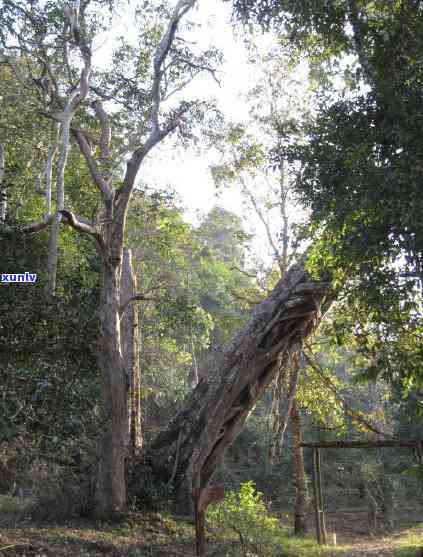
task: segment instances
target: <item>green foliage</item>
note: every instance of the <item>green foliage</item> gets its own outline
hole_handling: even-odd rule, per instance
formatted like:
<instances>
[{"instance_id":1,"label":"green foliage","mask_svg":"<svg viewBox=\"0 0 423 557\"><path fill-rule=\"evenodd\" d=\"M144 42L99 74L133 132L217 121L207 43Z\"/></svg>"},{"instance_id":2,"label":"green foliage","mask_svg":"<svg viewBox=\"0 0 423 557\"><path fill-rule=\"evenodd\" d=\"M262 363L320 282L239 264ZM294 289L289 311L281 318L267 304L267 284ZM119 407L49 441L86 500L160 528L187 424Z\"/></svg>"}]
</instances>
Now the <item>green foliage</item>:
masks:
<instances>
[{"instance_id":1,"label":"green foliage","mask_svg":"<svg viewBox=\"0 0 423 557\"><path fill-rule=\"evenodd\" d=\"M223 534L229 530L234 532L238 535L242 550L245 555L250 551L258 552L262 555L273 555L278 547L277 538L280 533L279 521L268 513L263 498L263 494L256 491L253 481L249 481L241 484L239 492L229 492L225 497L224 501L211 507L207 514L207 522L210 527L218 529Z\"/></svg>"},{"instance_id":2,"label":"green foliage","mask_svg":"<svg viewBox=\"0 0 423 557\"><path fill-rule=\"evenodd\" d=\"M139 291L151 292L152 301L140 306L142 323L141 334L141 354L144 377L143 393L148 411L154 415L159 407L161 419L167 416L165 408L174 412L174 405L184 397L194 381L195 374L198 369L209 369L213 362L214 354L246 318L246 312L233 295L233 291L241 292L250 285L250 280L233 266L241 268L249 239L243 230L239 218L231 212L216 207L208 213L196 229L184 221L182 210L171 192L159 193L146 189L136 193L128 217L128 243L134 252Z\"/></svg>"},{"instance_id":3,"label":"green foliage","mask_svg":"<svg viewBox=\"0 0 423 557\"><path fill-rule=\"evenodd\" d=\"M423 24L419 6L413 2L332 2L254 1L234 1L235 11L244 19L283 30L283 38L306 54L313 74L320 71L320 104L313 122L304 122L302 141L292 142L290 133L280 129L280 143L273 151L272 161L275 166L286 160L299 168L295 185L296 193L304 205L311 209L312 226L310 236L315 242L310 254L309 268L316 276L327 270L340 301L334 334L339 342L347 342L346 323L358 332L355 338L359 352L367 359L366 373L373 377L383 373L386 378L402 381L406 388L418 388L421 383L421 313L423 237L420 215L423 209L420 192L422 178L421 105L422 66L419 62L423 52L422 32ZM350 53L357 55L359 66L348 66L347 87L340 91L330 79L337 74L339 82L344 77L339 58Z\"/></svg>"},{"instance_id":4,"label":"green foliage","mask_svg":"<svg viewBox=\"0 0 423 557\"><path fill-rule=\"evenodd\" d=\"M96 424L96 406L99 393L99 384L94 352L97 333L97 322L95 311L98 295L89 272L83 275L81 269L88 270L90 265L83 257L84 252L89 253L90 244L81 246L79 263L75 266L71 257L67 260L69 264L65 270L63 261L60 270L61 285L66 286L64 295L60 298L46 298L44 293L45 279L44 263L45 259L45 246L44 235L28 238L15 230L15 234L7 233L0 235L0 242L3 249L2 272L36 272L39 277L35 285L0 285L2 322L0 328L1 392L4 403L1 408L0 433L1 440L12 440L16 438L30 439L31 445L56 456L68 462L72 461L82 442L81 436L94 435Z\"/></svg>"}]
</instances>

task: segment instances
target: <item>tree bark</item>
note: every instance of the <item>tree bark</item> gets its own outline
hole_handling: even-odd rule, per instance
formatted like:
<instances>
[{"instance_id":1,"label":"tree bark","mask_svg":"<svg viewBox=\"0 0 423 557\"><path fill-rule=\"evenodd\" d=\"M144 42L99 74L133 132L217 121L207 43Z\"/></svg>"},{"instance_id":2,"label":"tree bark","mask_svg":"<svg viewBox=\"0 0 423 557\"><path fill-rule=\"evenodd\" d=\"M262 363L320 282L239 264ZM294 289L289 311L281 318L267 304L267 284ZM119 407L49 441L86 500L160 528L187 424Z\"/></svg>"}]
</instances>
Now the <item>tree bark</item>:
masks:
<instances>
[{"instance_id":1,"label":"tree bark","mask_svg":"<svg viewBox=\"0 0 423 557\"><path fill-rule=\"evenodd\" d=\"M250 412L281 366L288 367L294 354L300 350L304 339L314 331L321 319L322 312L330 303L328 282L313 282L301 263L292 267L280 281L268 298L256 307L249 322L225 349L210 376L210 380L203 379L188 398L183 409L171 421L166 429L159 434L147 451L146 460L161 479L167 483L172 478L175 497L175 510L183 513L192 512L191 495L193 488L205 488L226 450L242 429ZM136 467L135 476L131 478L130 489L137 496Z\"/></svg>"},{"instance_id":2,"label":"tree bark","mask_svg":"<svg viewBox=\"0 0 423 557\"><path fill-rule=\"evenodd\" d=\"M307 507L307 483L304 462L303 450L301 446L302 439L301 420L296 400L294 400L291 410L291 426L293 445L293 453L296 495L294 533L297 535L302 536L307 533L306 515Z\"/></svg>"},{"instance_id":3,"label":"tree bark","mask_svg":"<svg viewBox=\"0 0 423 557\"><path fill-rule=\"evenodd\" d=\"M131 303L126 308L121 318L121 332L122 352L126 376L128 391L127 397L128 413L128 433L127 437L128 451L128 455L135 455L141 450L142 446L141 408L140 391L141 378L140 373L140 354L139 331L139 311L137 303ZM136 295L136 278L132 266L132 251L126 248L123 251L123 260L122 269L120 302L121 306L128 300Z\"/></svg>"},{"instance_id":4,"label":"tree bark","mask_svg":"<svg viewBox=\"0 0 423 557\"><path fill-rule=\"evenodd\" d=\"M7 211L7 194L6 190L3 185L4 176L5 168L5 150L3 144L0 144L0 226L4 226L6 221Z\"/></svg>"},{"instance_id":5,"label":"tree bark","mask_svg":"<svg viewBox=\"0 0 423 557\"><path fill-rule=\"evenodd\" d=\"M98 360L102 372L103 390L102 426L100 431L99 456L96 490L96 514L98 518L110 517L114 514L125 510L126 503L125 459L128 434L127 384L121 349L120 318L119 312L120 304L120 290L121 258L105 257L102 266L102 275L100 299L100 337L98 351Z\"/></svg>"}]
</instances>

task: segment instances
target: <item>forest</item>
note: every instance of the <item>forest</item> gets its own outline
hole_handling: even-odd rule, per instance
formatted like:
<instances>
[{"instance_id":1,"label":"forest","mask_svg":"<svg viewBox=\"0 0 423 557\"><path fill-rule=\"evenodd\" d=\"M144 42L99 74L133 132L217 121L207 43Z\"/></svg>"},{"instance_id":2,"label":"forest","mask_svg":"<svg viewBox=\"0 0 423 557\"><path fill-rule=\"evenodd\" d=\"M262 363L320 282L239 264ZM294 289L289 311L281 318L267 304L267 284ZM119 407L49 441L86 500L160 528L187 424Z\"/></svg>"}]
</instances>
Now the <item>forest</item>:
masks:
<instances>
[{"instance_id":1,"label":"forest","mask_svg":"<svg viewBox=\"0 0 423 557\"><path fill-rule=\"evenodd\" d=\"M0 557L238 557L423 557L423 21L422 0L15 0L0 1Z\"/></svg>"}]
</instances>

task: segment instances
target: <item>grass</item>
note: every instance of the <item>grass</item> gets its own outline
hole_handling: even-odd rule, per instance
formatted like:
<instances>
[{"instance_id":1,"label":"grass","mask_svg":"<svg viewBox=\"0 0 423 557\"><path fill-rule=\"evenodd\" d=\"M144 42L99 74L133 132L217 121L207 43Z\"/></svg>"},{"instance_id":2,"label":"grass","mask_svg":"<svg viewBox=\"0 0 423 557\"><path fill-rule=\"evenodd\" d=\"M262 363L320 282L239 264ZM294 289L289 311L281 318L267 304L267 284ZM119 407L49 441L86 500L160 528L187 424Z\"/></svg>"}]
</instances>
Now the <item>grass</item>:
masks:
<instances>
[{"instance_id":1,"label":"grass","mask_svg":"<svg viewBox=\"0 0 423 557\"><path fill-rule=\"evenodd\" d=\"M318 546L313 538L296 538L287 536L285 541L282 541L281 545L284 557L334 557L342 555L344 550L344 546Z\"/></svg>"},{"instance_id":2,"label":"grass","mask_svg":"<svg viewBox=\"0 0 423 557\"><path fill-rule=\"evenodd\" d=\"M195 529L191 522L173 518L169 513L127 513L119 524L96 523L88 520L70 520L63 524L38 524L25 518L24 512L31 501L10 497L0 496L0 557L14 557L43 555L49 557L195 557L194 546ZM357 537L357 544L333 546L319 546L315 543L312 530L309 537L303 539L292 536L288 527L282 527L277 540L278 552L285 557L347 557L367 554L358 547L365 540L372 542L369 538ZM423 523L412 528L405 529L387 538L374 538L375 543L382 543L393 552L393 557L420 557L419 551L423 546ZM209 555L216 557L240 555L238 539L235 534L219 540L214 534L210 534ZM383 555L391 554L388 550ZM257 557L263 555L257 552Z\"/></svg>"},{"instance_id":3,"label":"grass","mask_svg":"<svg viewBox=\"0 0 423 557\"><path fill-rule=\"evenodd\" d=\"M394 557L420 557L423 553L423 523L411 529L404 530L401 534L399 538L393 541L394 548Z\"/></svg>"}]
</instances>

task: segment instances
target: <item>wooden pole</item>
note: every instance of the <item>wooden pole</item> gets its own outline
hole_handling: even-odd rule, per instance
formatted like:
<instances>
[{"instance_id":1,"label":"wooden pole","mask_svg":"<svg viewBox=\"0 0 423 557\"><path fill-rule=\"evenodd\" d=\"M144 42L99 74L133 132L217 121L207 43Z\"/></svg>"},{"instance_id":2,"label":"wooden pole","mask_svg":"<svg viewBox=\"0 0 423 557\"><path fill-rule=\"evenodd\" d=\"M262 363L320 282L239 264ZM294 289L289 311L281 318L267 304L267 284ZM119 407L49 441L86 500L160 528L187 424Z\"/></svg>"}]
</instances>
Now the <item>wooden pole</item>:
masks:
<instances>
[{"instance_id":1,"label":"wooden pole","mask_svg":"<svg viewBox=\"0 0 423 557\"><path fill-rule=\"evenodd\" d=\"M325 518L323 504L323 493L322 484L321 463L320 452L319 448L315 448L316 471L317 485L318 503L320 519L321 536L322 544L326 545L327 541L327 535L326 531Z\"/></svg>"},{"instance_id":2,"label":"wooden pole","mask_svg":"<svg viewBox=\"0 0 423 557\"><path fill-rule=\"evenodd\" d=\"M304 442L300 444L301 447L334 449L347 448L372 448L395 447L413 448L422 446L422 441L418 440L381 440L379 441L336 441L313 443L308 443Z\"/></svg>"},{"instance_id":3,"label":"wooden pole","mask_svg":"<svg viewBox=\"0 0 423 557\"><path fill-rule=\"evenodd\" d=\"M318 448L313 447L313 486L314 504L315 514L316 534L317 542L320 546L322 543L321 516L319 506L318 481L318 467L317 463L318 457Z\"/></svg>"}]
</instances>

